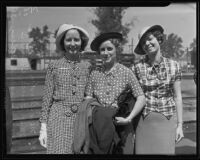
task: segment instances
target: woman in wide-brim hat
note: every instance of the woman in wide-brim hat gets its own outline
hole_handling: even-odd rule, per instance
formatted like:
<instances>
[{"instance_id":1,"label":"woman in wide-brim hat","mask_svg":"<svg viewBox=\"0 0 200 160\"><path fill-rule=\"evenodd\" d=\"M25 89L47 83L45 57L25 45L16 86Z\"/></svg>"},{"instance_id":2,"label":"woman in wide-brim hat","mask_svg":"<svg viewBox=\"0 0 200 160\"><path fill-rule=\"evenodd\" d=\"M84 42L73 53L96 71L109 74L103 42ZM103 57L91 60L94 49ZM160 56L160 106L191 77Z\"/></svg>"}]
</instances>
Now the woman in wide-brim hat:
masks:
<instances>
[{"instance_id":1,"label":"woman in wide-brim hat","mask_svg":"<svg viewBox=\"0 0 200 160\"><path fill-rule=\"evenodd\" d=\"M87 31L80 27L70 24L62 24L58 29L56 37L56 43L57 51L64 55L59 59L49 64L46 77L44 94L43 99L42 108L40 120L41 124L40 136L39 138L41 145L47 148L47 154L68 154L72 153L72 144L74 135L74 131L73 127L74 123L77 113L79 107L84 97L84 93L86 84L88 80L89 70L90 64L87 62L80 62L79 57L80 53L84 50L87 45L89 38Z\"/></svg>"},{"instance_id":2,"label":"woman in wide-brim hat","mask_svg":"<svg viewBox=\"0 0 200 160\"><path fill-rule=\"evenodd\" d=\"M133 118L141 111L145 103L145 98L142 89L139 84L135 76L132 71L128 68L121 64L116 61L116 55L120 47L121 42L123 39L122 34L115 32L109 32L107 33L103 33L98 36L92 41L90 46L92 50L96 51L101 55L106 55L103 65L104 65L103 70L95 70L91 72L88 84L86 89L86 93L87 97L95 97L101 103L103 107L114 108L118 109L118 102L117 100L120 94L125 90L128 85L132 91L133 96L136 98L136 102L130 114L126 118L120 117L115 117L116 124L126 125L131 123ZM127 153L125 154L129 154L133 153L133 148L125 148L131 152ZM129 143L130 145L130 140Z\"/></svg>"},{"instance_id":3,"label":"woman in wide-brim hat","mask_svg":"<svg viewBox=\"0 0 200 160\"><path fill-rule=\"evenodd\" d=\"M142 87L146 97L146 104L144 108L143 112L136 130L136 154L175 154L175 142L179 142L183 137L182 122L183 124L182 115L182 107L181 84L181 71L178 62L162 56L160 45L163 43L164 31L163 27L159 25L155 25L143 28L139 35L139 41L135 49L135 53L140 55L144 55L143 59L132 67L132 69L136 75Z\"/></svg>"}]
</instances>

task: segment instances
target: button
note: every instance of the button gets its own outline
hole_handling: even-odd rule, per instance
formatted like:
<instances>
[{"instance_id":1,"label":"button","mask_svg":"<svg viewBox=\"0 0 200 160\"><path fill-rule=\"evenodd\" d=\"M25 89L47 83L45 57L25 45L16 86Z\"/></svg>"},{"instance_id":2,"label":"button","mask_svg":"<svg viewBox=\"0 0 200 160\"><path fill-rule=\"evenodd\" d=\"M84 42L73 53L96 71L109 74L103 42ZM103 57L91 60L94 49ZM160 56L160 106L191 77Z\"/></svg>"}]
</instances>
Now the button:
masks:
<instances>
[{"instance_id":1,"label":"button","mask_svg":"<svg viewBox=\"0 0 200 160\"><path fill-rule=\"evenodd\" d=\"M71 108L71 110L74 114L75 113L78 111L78 106L75 104L74 104L70 106Z\"/></svg>"},{"instance_id":2,"label":"button","mask_svg":"<svg viewBox=\"0 0 200 160\"><path fill-rule=\"evenodd\" d=\"M109 95L111 93L108 91L107 90L106 95Z\"/></svg>"},{"instance_id":3,"label":"button","mask_svg":"<svg viewBox=\"0 0 200 160\"><path fill-rule=\"evenodd\" d=\"M111 83L109 82L106 84L109 86L111 86Z\"/></svg>"},{"instance_id":4,"label":"button","mask_svg":"<svg viewBox=\"0 0 200 160\"><path fill-rule=\"evenodd\" d=\"M72 90L72 94L75 95L77 93L73 91Z\"/></svg>"}]
</instances>

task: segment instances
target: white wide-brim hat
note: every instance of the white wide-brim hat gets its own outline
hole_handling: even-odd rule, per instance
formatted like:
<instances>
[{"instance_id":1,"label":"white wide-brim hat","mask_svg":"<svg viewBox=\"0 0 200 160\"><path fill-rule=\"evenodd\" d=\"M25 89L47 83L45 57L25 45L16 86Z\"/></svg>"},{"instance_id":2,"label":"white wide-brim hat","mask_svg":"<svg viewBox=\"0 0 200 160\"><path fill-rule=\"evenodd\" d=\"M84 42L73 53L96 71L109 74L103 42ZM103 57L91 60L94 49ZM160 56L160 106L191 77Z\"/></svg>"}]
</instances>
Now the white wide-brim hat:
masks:
<instances>
[{"instance_id":1,"label":"white wide-brim hat","mask_svg":"<svg viewBox=\"0 0 200 160\"><path fill-rule=\"evenodd\" d=\"M156 31L160 31L162 33L164 32L164 28L163 30L162 26L158 25L154 25L152 26L144 27L139 34L138 37L139 40L136 47L135 46L134 52L137 54L142 55L146 54L143 50L142 45L141 47L141 42L143 38L144 38L147 33Z\"/></svg>"},{"instance_id":2,"label":"white wide-brim hat","mask_svg":"<svg viewBox=\"0 0 200 160\"><path fill-rule=\"evenodd\" d=\"M83 45L82 50L87 46L89 39L89 35L87 31L80 27L76 26L72 24L62 24L59 28L56 35L56 49L59 51L63 51L63 48L61 46L61 41L66 32L71 29L76 29L81 32L83 37L81 38L82 40Z\"/></svg>"}]
</instances>

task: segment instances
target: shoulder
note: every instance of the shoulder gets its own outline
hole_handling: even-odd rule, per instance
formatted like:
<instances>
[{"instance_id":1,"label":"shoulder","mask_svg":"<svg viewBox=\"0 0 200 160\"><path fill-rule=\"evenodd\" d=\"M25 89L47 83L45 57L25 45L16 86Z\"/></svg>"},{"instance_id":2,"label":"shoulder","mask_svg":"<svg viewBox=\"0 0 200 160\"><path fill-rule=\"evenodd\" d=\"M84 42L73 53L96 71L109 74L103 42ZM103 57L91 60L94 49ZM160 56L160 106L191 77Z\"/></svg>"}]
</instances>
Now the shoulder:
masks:
<instances>
[{"instance_id":1,"label":"shoulder","mask_svg":"<svg viewBox=\"0 0 200 160\"><path fill-rule=\"evenodd\" d=\"M85 69L89 69L91 67L91 63L87 61L83 60L82 59L80 63L79 63L81 68Z\"/></svg>"},{"instance_id":2,"label":"shoulder","mask_svg":"<svg viewBox=\"0 0 200 160\"><path fill-rule=\"evenodd\" d=\"M49 61L48 68L50 70L52 70L60 67L61 66L62 67L64 63L63 59L61 58L54 60L50 62Z\"/></svg>"},{"instance_id":3,"label":"shoulder","mask_svg":"<svg viewBox=\"0 0 200 160\"><path fill-rule=\"evenodd\" d=\"M169 58L163 57L165 63L168 64L172 67L179 67L179 62L175 60Z\"/></svg>"},{"instance_id":4,"label":"shoulder","mask_svg":"<svg viewBox=\"0 0 200 160\"><path fill-rule=\"evenodd\" d=\"M132 69L127 67L122 64L118 63L117 66L117 70L122 72L130 76L133 74L134 74L132 70Z\"/></svg>"}]
</instances>

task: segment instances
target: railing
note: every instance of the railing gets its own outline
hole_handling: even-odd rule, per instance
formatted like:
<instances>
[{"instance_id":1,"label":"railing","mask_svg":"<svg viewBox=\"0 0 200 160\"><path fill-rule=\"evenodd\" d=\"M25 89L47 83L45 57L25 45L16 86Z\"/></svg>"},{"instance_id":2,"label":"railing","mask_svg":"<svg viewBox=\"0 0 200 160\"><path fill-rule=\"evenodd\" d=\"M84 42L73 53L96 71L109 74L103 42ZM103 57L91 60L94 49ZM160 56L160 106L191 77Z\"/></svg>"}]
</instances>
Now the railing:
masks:
<instances>
[{"instance_id":1,"label":"railing","mask_svg":"<svg viewBox=\"0 0 200 160\"><path fill-rule=\"evenodd\" d=\"M40 115L41 105L42 101L42 97L40 96L34 96L30 97L25 97L15 98L11 97L13 117L13 127L12 142L12 146L11 153L21 153L36 154L45 153L45 148L42 147L39 143L38 137L39 133L40 125L38 120ZM45 73L46 72L22 72L16 73L16 70L15 73L6 73L6 80L9 86L9 87L18 86L31 86L44 85ZM196 125L196 121L191 121L187 122L184 122L184 124L185 132L189 130L193 125L193 132L194 130ZM188 97L183 97L183 102L185 102L186 101ZM186 78L191 78L191 76L186 76ZM190 97L193 98L197 98L195 97Z\"/></svg>"}]
</instances>

